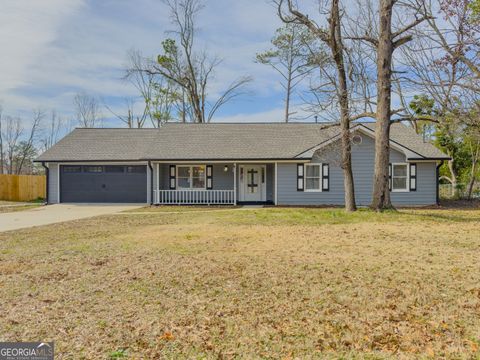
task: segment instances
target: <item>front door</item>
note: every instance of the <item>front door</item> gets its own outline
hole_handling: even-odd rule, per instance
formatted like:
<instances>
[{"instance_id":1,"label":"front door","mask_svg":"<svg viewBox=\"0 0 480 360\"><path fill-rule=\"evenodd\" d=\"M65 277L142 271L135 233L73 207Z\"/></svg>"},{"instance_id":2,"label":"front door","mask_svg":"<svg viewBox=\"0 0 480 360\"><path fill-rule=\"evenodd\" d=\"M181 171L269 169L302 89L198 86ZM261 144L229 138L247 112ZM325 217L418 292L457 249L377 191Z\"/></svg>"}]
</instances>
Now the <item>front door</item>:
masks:
<instances>
[{"instance_id":1,"label":"front door","mask_svg":"<svg viewBox=\"0 0 480 360\"><path fill-rule=\"evenodd\" d=\"M240 201L249 202L259 202L266 201L265 180L266 174L266 170L264 165L242 165L240 168Z\"/></svg>"}]
</instances>

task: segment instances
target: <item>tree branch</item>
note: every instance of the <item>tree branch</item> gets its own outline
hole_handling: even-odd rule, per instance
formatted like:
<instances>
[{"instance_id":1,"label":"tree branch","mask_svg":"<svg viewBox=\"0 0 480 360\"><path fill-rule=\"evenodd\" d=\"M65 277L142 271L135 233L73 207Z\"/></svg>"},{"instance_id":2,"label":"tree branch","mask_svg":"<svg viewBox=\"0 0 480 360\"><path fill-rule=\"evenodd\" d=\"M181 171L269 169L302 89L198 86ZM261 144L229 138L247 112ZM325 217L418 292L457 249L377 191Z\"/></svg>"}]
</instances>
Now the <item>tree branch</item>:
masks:
<instances>
[{"instance_id":1,"label":"tree branch","mask_svg":"<svg viewBox=\"0 0 480 360\"><path fill-rule=\"evenodd\" d=\"M433 19L433 17L429 16L424 16L422 17L415 20L415 21L408 25L397 31L392 34L392 39L394 39L399 36L408 31L416 27L416 26L429 19Z\"/></svg>"}]
</instances>

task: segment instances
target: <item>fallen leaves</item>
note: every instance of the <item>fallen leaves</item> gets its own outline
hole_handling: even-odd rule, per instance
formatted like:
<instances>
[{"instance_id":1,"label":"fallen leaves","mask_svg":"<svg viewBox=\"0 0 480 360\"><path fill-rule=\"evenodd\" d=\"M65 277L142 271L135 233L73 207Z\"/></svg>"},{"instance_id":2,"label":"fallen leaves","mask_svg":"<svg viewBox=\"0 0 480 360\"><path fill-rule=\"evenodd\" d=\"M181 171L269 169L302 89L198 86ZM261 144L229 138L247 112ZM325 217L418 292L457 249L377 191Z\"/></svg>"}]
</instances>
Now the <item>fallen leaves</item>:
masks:
<instances>
[{"instance_id":1,"label":"fallen leaves","mask_svg":"<svg viewBox=\"0 0 480 360\"><path fill-rule=\"evenodd\" d=\"M174 335L170 332L165 332L164 334L160 336L160 339L163 340L167 341L171 341L175 340L175 339Z\"/></svg>"},{"instance_id":2,"label":"fallen leaves","mask_svg":"<svg viewBox=\"0 0 480 360\"><path fill-rule=\"evenodd\" d=\"M160 214L95 218L14 232L0 238L0 295L3 311L10 315L0 319L0 328L5 339L54 337L58 342L57 352L66 358L108 357L116 349L128 348L128 356L134 358L341 358L415 358L470 358L479 352L480 300L478 261L480 222L462 211L463 220L457 222L435 217L440 212L419 210L408 214L371 215L360 213L342 223L343 214L330 224L318 209L274 209L255 216L246 212L197 212L182 215Z\"/></svg>"}]
</instances>

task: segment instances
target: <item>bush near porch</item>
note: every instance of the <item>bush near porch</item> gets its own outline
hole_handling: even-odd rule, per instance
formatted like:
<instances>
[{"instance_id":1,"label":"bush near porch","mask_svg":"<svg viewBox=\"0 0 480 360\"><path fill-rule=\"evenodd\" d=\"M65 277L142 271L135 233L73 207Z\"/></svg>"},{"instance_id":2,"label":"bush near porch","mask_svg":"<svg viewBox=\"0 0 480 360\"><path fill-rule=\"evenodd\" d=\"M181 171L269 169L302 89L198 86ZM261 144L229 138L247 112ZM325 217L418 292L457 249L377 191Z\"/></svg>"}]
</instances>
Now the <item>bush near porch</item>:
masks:
<instances>
[{"instance_id":1,"label":"bush near porch","mask_svg":"<svg viewBox=\"0 0 480 360\"><path fill-rule=\"evenodd\" d=\"M183 211L181 206L171 212L152 209L76 221L0 234L0 295L4 315L0 319L0 332L4 340L55 340L57 353L63 358L99 358L118 357L145 358L344 358L366 359L403 358L478 358L480 342L480 209L436 210L404 210L379 214L364 210L348 215L340 209L232 209Z\"/></svg>"}]
</instances>

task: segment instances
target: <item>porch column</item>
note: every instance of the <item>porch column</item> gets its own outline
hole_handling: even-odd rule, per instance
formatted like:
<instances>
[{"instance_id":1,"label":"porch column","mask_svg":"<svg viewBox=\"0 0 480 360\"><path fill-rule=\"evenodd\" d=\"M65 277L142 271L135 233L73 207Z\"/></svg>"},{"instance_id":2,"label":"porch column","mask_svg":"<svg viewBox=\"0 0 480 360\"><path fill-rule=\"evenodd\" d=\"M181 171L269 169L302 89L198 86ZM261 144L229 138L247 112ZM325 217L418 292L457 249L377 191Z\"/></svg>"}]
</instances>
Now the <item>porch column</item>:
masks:
<instances>
[{"instance_id":1,"label":"porch column","mask_svg":"<svg viewBox=\"0 0 480 360\"><path fill-rule=\"evenodd\" d=\"M234 183L234 205L238 204L237 203L237 178L236 163L233 164Z\"/></svg>"},{"instance_id":2,"label":"porch column","mask_svg":"<svg viewBox=\"0 0 480 360\"><path fill-rule=\"evenodd\" d=\"M157 163L156 170L157 170L156 179L156 191L155 202L158 204L160 201L160 192L159 194L160 188L159 182L160 180L160 168L159 163Z\"/></svg>"},{"instance_id":3,"label":"porch column","mask_svg":"<svg viewBox=\"0 0 480 360\"><path fill-rule=\"evenodd\" d=\"M277 162L275 162L274 167L274 205L277 205Z\"/></svg>"}]
</instances>

